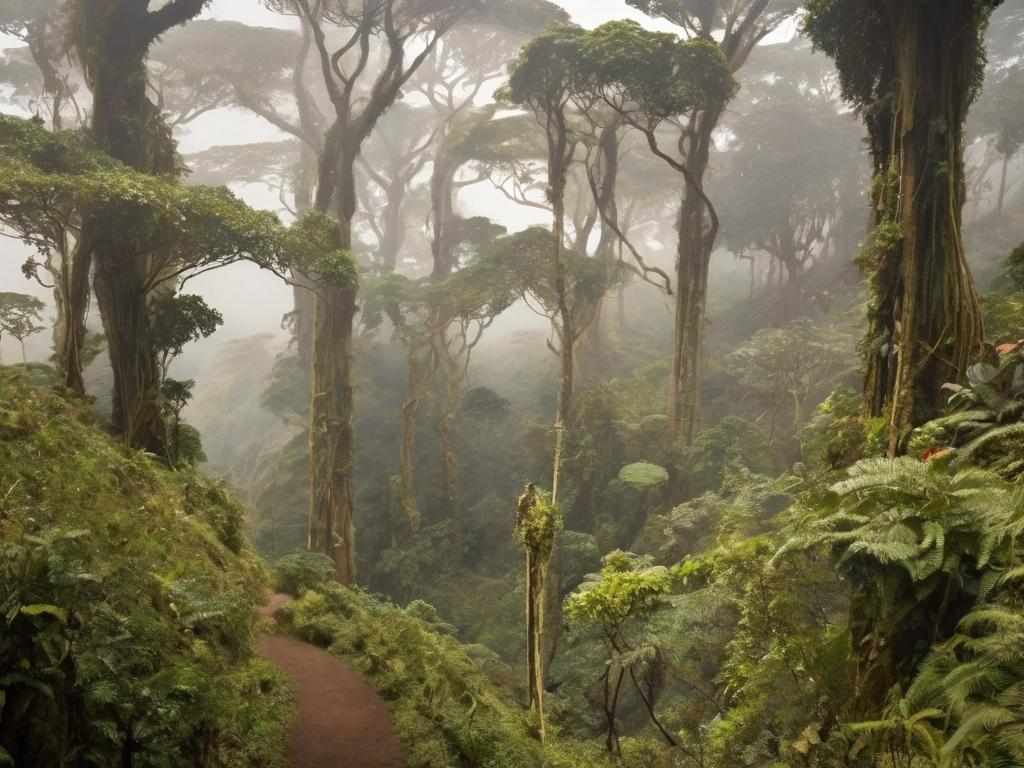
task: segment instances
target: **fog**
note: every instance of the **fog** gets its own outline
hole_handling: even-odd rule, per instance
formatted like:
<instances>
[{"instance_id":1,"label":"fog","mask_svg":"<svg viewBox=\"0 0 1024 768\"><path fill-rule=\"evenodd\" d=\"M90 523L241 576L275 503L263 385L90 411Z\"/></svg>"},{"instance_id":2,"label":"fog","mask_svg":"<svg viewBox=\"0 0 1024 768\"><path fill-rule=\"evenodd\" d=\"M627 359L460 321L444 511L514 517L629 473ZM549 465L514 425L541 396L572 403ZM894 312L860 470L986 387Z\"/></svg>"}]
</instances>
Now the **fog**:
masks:
<instances>
[{"instance_id":1,"label":"fog","mask_svg":"<svg viewBox=\"0 0 1024 768\"><path fill-rule=\"evenodd\" d=\"M0 763L39 768L61 764L331 767L367 746L363 729L330 719L337 695L297 690L298 717L327 702L323 740L288 721L287 658L349 664L367 683L348 709L371 713L394 754L385 768L850 768L854 766L1024 765L1021 578L1024 554L1024 0L365 0L134 0L13 0L0 8L0 468ZM317 764L304 755L320 743L332 746Z\"/></svg>"}]
</instances>

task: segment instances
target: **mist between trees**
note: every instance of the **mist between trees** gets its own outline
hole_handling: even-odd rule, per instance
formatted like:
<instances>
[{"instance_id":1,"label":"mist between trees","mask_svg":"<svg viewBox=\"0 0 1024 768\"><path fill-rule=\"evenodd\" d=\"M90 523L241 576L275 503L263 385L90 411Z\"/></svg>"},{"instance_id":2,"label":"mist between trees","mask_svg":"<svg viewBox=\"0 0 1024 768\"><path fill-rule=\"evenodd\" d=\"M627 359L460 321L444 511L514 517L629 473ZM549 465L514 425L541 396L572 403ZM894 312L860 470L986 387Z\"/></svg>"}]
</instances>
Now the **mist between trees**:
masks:
<instances>
[{"instance_id":1,"label":"mist between trees","mask_svg":"<svg viewBox=\"0 0 1024 768\"><path fill-rule=\"evenodd\" d=\"M417 626L415 643L387 647L405 670L429 647L447 664L473 667L473 690L438 686L437 712L425 712L425 671L403 688L371 663L364 671L396 701L401 739L432 745L409 757L414 765L841 766L987 766L1024 764L1019 546L1024 515L1024 4L1019 0L627 0L624 18L586 29L548 0L171 0L161 5L111 0L1 0L0 29L11 42L0 63L0 225L9 237L0 260L0 380L14 399L47 387L114 438L120 456L147 456L168 477L220 477L240 499L251 545L302 593L291 630L361 666L393 627ZM0 762L27 754L11 729L44 713L0 668ZM495 752L478 752L455 710L484 706ZM12 625L22 605L62 605L0 593ZM274 19L274 27L220 19L230 10ZM0 541L10 533L0 484Z\"/></svg>"}]
</instances>

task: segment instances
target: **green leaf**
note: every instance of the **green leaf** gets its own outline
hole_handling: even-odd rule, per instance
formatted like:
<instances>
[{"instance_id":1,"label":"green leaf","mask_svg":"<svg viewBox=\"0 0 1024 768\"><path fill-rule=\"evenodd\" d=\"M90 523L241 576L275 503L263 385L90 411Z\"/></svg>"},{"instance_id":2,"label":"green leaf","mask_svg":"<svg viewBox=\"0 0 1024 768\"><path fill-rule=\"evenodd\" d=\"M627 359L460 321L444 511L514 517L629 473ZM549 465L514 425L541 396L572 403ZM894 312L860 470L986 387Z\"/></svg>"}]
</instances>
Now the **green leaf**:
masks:
<instances>
[{"instance_id":1,"label":"green leaf","mask_svg":"<svg viewBox=\"0 0 1024 768\"><path fill-rule=\"evenodd\" d=\"M32 604L21 606L19 612L24 615L33 616L48 614L57 618L62 622L66 622L67 618L65 610L54 605L50 604Z\"/></svg>"}]
</instances>

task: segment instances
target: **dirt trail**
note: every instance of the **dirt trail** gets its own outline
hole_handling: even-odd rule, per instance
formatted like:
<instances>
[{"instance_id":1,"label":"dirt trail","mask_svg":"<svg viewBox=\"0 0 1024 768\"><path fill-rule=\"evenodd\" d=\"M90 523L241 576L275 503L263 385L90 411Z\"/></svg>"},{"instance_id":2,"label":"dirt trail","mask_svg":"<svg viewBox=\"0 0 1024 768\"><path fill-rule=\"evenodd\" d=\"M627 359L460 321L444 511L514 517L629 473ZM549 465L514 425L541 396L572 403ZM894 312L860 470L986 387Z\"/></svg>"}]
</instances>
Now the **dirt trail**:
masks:
<instances>
[{"instance_id":1,"label":"dirt trail","mask_svg":"<svg viewBox=\"0 0 1024 768\"><path fill-rule=\"evenodd\" d=\"M299 714L288 737L288 754L293 768L400 768L405 757L405 751L396 738L391 714L386 704L360 674L321 649L286 635L262 634L257 644L260 655L280 668L292 681ZM279 594L259 609L261 614L270 618L289 598Z\"/></svg>"}]
</instances>

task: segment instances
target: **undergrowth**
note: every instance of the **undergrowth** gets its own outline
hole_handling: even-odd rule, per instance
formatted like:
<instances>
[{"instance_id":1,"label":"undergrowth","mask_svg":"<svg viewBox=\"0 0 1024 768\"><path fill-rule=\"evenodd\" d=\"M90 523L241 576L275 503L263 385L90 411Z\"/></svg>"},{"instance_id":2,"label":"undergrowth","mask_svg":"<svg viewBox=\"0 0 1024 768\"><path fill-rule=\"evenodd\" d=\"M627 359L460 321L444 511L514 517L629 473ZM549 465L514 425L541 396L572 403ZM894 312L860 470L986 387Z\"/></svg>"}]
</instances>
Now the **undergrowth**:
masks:
<instances>
[{"instance_id":1,"label":"undergrowth","mask_svg":"<svg viewBox=\"0 0 1024 768\"><path fill-rule=\"evenodd\" d=\"M494 654L481 646L462 646L430 607L418 600L404 610L338 584L322 583L282 609L278 618L302 639L325 648L365 674L392 707L399 739L408 747L408 768L445 768L463 766L482 768L598 768L607 762L598 746L549 734L547 747L541 750L529 712L524 710L509 687L498 682L511 674Z\"/></svg>"},{"instance_id":2,"label":"undergrowth","mask_svg":"<svg viewBox=\"0 0 1024 768\"><path fill-rule=\"evenodd\" d=\"M290 704L280 673L251 654L256 617L252 607L268 581L264 568L244 542L241 510L219 484L192 470L169 471L147 454L126 451L94 424L87 407L32 385L23 371L0 368L0 763L22 767L133 765L137 768L279 766Z\"/></svg>"}]
</instances>

